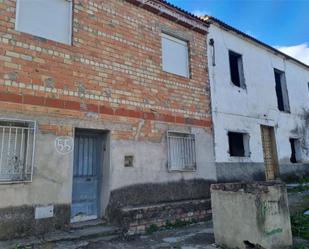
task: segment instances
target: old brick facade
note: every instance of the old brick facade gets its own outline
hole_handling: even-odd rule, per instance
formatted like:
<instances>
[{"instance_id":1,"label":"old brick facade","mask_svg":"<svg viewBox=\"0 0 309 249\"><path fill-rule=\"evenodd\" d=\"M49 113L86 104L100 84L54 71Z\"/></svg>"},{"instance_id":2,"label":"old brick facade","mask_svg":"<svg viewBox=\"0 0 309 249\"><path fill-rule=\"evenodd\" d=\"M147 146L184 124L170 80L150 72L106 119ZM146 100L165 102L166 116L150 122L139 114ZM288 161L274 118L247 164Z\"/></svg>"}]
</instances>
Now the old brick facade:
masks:
<instances>
[{"instance_id":1,"label":"old brick facade","mask_svg":"<svg viewBox=\"0 0 309 249\"><path fill-rule=\"evenodd\" d=\"M170 181L175 182L181 181L183 186L187 180L192 182L196 179L211 180L215 178L207 171L208 164L198 159L197 171L169 173L166 168L166 130L196 131L202 142L211 145L211 127L210 104L207 68L206 33L195 31L178 23L167 16L161 16L131 2L120 0L88 1L84 0L75 0L73 4L72 45L63 44L21 32L15 31L16 0L0 0L0 117L7 119L23 119L37 121L37 139L33 178L32 183L8 185L0 185L0 208L17 207L24 206L31 211L37 205L45 205L50 204L70 207L72 191L72 175L73 153L61 156L54 151L54 139L60 136L74 137L75 128L82 128L102 130L107 132L109 152L107 167L101 194L105 202L102 206L100 216L104 215L104 208L108 205L110 193L129 185L153 183L160 185ZM164 72L162 68L161 33L163 29L185 37L189 42L190 77L186 78ZM127 149L135 156L137 166L130 172L124 168L122 161ZM17 216L2 221L2 229L10 228L20 221ZM158 161L145 159L140 153L160 153L165 152ZM186 18L193 18L175 9L171 9ZM178 200L192 198L192 193L178 198ZM30 212L23 221L31 220L34 213ZM197 148L197 153L203 154L204 148ZM134 145L146 148L150 150L135 149ZM158 152L151 150L152 146L158 146ZM172 8L161 1L162 6ZM69 217L64 218L67 225ZM159 199L153 202L165 201Z\"/></svg>"}]
</instances>

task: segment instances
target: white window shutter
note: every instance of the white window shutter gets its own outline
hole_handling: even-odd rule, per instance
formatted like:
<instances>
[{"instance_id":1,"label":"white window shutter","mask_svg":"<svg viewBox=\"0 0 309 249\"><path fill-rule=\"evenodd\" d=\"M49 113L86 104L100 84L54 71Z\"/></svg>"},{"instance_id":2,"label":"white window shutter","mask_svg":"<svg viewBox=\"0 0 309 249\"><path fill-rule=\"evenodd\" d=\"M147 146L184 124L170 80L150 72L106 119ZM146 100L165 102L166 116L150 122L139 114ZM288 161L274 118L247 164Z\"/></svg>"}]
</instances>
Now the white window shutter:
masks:
<instances>
[{"instance_id":1,"label":"white window shutter","mask_svg":"<svg viewBox=\"0 0 309 249\"><path fill-rule=\"evenodd\" d=\"M185 41L181 40L169 35L163 33L162 36L162 62L163 70L171 73L186 77L189 77L189 72L188 49L188 43Z\"/></svg>"},{"instance_id":2,"label":"white window shutter","mask_svg":"<svg viewBox=\"0 0 309 249\"><path fill-rule=\"evenodd\" d=\"M72 22L72 2L65 0L17 0L16 20L16 24L15 26L16 30L27 33L44 38L67 44L71 44Z\"/></svg>"}]
</instances>

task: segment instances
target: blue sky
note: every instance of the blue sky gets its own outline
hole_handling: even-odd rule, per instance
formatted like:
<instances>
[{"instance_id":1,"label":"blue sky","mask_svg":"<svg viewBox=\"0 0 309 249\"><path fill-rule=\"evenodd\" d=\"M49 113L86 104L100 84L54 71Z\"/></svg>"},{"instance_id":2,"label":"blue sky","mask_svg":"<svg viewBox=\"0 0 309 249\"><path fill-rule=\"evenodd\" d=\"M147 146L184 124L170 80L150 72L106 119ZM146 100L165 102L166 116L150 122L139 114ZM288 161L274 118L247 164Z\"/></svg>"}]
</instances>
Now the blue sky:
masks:
<instances>
[{"instance_id":1,"label":"blue sky","mask_svg":"<svg viewBox=\"0 0 309 249\"><path fill-rule=\"evenodd\" d=\"M281 50L309 64L309 0L232 0L167 0L171 3L195 14L208 14L215 17L240 30L270 45L275 46Z\"/></svg>"}]
</instances>

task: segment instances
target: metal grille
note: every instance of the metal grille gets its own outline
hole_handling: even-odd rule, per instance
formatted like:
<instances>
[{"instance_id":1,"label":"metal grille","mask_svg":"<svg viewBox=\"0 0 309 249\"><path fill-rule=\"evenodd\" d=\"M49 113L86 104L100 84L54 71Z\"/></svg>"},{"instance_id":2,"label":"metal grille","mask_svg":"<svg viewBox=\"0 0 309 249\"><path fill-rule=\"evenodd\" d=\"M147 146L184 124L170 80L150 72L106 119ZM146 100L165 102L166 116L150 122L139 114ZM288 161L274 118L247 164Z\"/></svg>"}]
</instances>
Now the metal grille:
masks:
<instances>
[{"instance_id":1,"label":"metal grille","mask_svg":"<svg viewBox=\"0 0 309 249\"><path fill-rule=\"evenodd\" d=\"M196 169L196 157L195 142L195 138L194 134L190 134L174 132L167 132L168 155L168 169L171 171L191 171Z\"/></svg>"},{"instance_id":2,"label":"metal grille","mask_svg":"<svg viewBox=\"0 0 309 249\"><path fill-rule=\"evenodd\" d=\"M0 183L7 182L30 181L32 180L32 173L34 156L35 134L35 122L15 121L8 121L0 120Z\"/></svg>"}]
</instances>

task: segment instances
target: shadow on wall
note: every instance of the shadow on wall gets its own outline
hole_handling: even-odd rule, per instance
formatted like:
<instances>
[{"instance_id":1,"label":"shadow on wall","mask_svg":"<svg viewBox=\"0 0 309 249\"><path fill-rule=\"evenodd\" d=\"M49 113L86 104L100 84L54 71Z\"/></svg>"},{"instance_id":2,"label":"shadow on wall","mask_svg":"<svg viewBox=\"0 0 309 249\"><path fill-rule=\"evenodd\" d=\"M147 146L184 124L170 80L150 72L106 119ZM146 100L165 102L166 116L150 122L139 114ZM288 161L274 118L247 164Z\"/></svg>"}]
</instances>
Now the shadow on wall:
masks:
<instances>
[{"instance_id":1,"label":"shadow on wall","mask_svg":"<svg viewBox=\"0 0 309 249\"><path fill-rule=\"evenodd\" d=\"M157 183L139 184L128 186L111 191L110 200L107 209L107 215L112 220L114 215L118 216L115 212L120 209L124 207L128 207L146 205L165 203L188 200L209 199L210 197L210 185L215 181L211 181L202 179L196 179L192 180L184 180L173 182L161 183Z\"/></svg>"}]
</instances>

